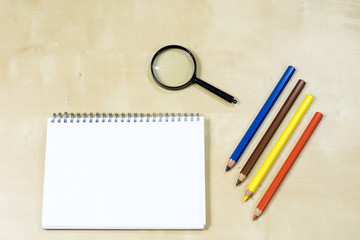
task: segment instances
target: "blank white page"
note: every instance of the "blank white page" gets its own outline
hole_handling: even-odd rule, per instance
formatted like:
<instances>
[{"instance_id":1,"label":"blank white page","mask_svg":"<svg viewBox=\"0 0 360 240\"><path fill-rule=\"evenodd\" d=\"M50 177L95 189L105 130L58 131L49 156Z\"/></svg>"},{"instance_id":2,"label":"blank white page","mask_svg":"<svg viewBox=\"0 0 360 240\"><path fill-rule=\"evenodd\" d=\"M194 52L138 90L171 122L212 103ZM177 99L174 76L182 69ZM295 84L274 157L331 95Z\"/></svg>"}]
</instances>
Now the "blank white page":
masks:
<instances>
[{"instance_id":1,"label":"blank white page","mask_svg":"<svg viewBox=\"0 0 360 240\"><path fill-rule=\"evenodd\" d=\"M47 229L203 229L205 224L205 198L204 121L203 117L196 117L191 121L190 117L176 117L174 121L162 119L161 123L158 117L140 123L140 118L125 118L125 122L105 119L105 122L86 119L85 124L82 118L80 122L61 119L60 124L57 120L48 119L47 130L44 184L42 222L42 228Z\"/></svg>"}]
</instances>

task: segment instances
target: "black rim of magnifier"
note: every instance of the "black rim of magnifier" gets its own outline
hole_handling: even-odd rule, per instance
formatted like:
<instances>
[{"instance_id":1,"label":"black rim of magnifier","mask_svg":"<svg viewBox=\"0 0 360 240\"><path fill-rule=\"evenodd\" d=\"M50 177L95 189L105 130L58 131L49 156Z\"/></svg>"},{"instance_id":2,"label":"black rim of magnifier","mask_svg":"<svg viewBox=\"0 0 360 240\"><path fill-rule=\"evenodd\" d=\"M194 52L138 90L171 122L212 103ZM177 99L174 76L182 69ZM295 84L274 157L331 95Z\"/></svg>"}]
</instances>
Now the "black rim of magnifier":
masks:
<instances>
[{"instance_id":1,"label":"black rim of magnifier","mask_svg":"<svg viewBox=\"0 0 360 240\"><path fill-rule=\"evenodd\" d=\"M163 88L170 90L180 90L184 88L193 83L196 77L197 64L196 63L195 58L191 52L189 50L182 46L178 45L168 45L158 50L153 57L151 61L151 72L154 79L157 84ZM155 60L160 54L169 49L180 49L184 51L192 58L194 65L194 71L192 76L185 84L178 86L168 86L159 81L156 76L153 68Z\"/></svg>"}]
</instances>

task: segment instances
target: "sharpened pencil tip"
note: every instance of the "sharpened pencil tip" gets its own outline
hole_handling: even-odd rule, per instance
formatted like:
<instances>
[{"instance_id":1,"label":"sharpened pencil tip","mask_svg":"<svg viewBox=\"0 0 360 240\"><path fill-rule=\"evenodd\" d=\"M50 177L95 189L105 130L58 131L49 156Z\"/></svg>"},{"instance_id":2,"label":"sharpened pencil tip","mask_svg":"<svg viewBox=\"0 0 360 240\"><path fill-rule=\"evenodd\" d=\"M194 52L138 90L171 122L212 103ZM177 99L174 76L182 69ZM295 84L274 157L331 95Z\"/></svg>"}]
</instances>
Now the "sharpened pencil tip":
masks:
<instances>
[{"instance_id":1,"label":"sharpened pencil tip","mask_svg":"<svg viewBox=\"0 0 360 240\"><path fill-rule=\"evenodd\" d=\"M236 185L237 187L240 183L241 185L241 181L238 179L236 183Z\"/></svg>"},{"instance_id":2,"label":"sharpened pencil tip","mask_svg":"<svg viewBox=\"0 0 360 240\"><path fill-rule=\"evenodd\" d=\"M247 201L249 197L248 196L244 196L243 202L246 202Z\"/></svg>"},{"instance_id":3,"label":"sharpened pencil tip","mask_svg":"<svg viewBox=\"0 0 360 240\"><path fill-rule=\"evenodd\" d=\"M226 172L227 172L231 169L230 168L228 165L226 168Z\"/></svg>"},{"instance_id":4,"label":"sharpened pencil tip","mask_svg":"<svg viewBox=\"0 0 360 240\"><path fill-rule=\"evenodd\" d=\"M253 216L253 221L257 219L258 216L256 215Z\"/></svg>"}]
</instances>

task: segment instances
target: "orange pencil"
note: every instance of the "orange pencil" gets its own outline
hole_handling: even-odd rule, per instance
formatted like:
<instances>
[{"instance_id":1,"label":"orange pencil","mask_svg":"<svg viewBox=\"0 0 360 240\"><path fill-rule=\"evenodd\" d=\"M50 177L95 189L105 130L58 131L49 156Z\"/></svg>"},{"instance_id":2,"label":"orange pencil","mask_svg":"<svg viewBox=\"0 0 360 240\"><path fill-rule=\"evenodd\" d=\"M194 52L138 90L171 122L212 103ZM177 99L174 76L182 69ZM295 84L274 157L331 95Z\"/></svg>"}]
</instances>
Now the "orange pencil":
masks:
<instances>
[{"instance_id":1,"label":"orange pencil","mask_svg":"<svg viewBox=\"0 0 360 240\"><path fill-rule=\"evenodd\" d=\"M281 168L269 187L266 192L257 206L254 214L253 219L254 220L261 215L269 203L276 192L278 188L289 171L309 139L316 128L318 124L321 120L323 116L320 112L316 112L314 116L310 122L300 138L292 151Z\"/></svg>"}]
</instances>

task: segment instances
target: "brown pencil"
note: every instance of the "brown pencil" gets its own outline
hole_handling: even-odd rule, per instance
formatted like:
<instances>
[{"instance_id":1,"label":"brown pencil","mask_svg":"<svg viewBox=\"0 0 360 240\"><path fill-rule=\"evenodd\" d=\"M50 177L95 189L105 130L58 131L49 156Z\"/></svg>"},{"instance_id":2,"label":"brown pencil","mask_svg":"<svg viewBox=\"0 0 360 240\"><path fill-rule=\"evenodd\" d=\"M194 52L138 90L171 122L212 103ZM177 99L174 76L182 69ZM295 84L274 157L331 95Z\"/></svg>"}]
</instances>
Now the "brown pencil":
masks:
<instances>
[{"instance_id":1,"label":"brown pencil","mask_svg":"<svg viewBox=\"0 0 360 240\"><path fill-rule=\"evenodd\" d=\"M250 157L240 172L236 185L237 186L246 179L247 175L249 174L252 169L274 134L280 125L290 109L303 89L306 84L306 82L300 79L299 79L297 83L288 97L281 108L271 124L266 132L260 141Z\"/></svg>"}]
</instances>

